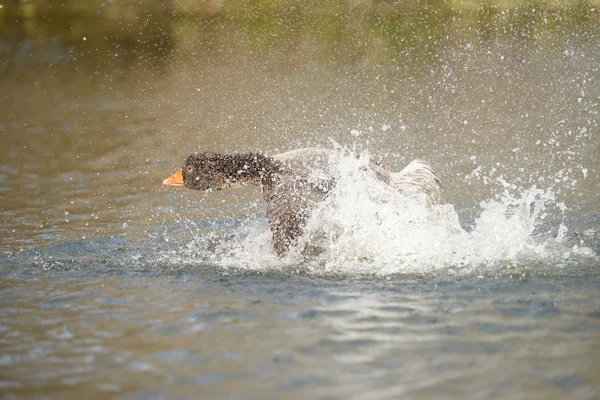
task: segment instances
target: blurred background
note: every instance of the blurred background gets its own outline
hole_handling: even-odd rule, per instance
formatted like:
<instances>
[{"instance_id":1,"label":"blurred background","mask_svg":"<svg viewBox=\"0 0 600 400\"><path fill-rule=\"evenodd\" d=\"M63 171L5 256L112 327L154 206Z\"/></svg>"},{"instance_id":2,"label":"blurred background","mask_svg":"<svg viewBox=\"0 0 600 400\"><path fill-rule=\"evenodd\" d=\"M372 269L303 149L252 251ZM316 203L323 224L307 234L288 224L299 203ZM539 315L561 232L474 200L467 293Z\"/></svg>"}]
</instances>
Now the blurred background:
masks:
<instances>
[{"instance_id":1,"label":"blurred background","mask_svg":"<svg viewBox=\"0 0 600 400\"><path fill-rule=\"evenodd\" d=\"M600 3L596 0L558 1L501 0L312 1L290 0L249 1L235 0L70 0L4 0L0 2L0 134L5 147L0 156L1 207L3 251L14 251L29 245L121 233L145 235L145 229L173 221L172 206L190 201L182 216L201 219L255 212L256 192L249 190L211 196L200 208L197 193L164 190L160 184L192 151L259 151L270 154L305 146L330 146L330 139L358 152L363 151L395 171L417 156L429 160L442 177L447 202L470 207L503 191L505 186L553 188L573 212L599 212L598 138Z\"/></svg>"}]
</instances>

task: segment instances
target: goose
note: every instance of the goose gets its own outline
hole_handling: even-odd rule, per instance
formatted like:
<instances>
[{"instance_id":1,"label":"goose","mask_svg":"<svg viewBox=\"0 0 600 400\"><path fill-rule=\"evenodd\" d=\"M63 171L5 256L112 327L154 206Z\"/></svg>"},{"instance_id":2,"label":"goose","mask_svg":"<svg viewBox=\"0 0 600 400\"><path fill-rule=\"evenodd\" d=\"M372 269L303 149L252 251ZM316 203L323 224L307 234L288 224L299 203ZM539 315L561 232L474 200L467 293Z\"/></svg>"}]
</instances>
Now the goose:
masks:
<instances>
[{"instance_id":1,"label":"goose","mask_svg":"<svg viewBox=\"0 0 600 400\"><path fill-rule=\"evenodd\" d=\"M196 152L187 157L181 169L163 181L164 186L178 186L196 190L207 191L227 189L250 184L262 187L263 197L267 204L266 214L272 232L274 249L279 257L283 257L302 234L302 230L311 213L320 202L324 201L337 182L335 167L336 163L343 155L342 151L320 148L302 148L271 156L267 156L260 153L224 154L205 152ZM391 173L376 163L370 162L362 168L371 170L377 179L389 185L405 196L413 198L427 206L438 204L442 201L442 189L440 181L431 166L425 161L416 159L399 172Z\"/></svg>"}]
</instances>

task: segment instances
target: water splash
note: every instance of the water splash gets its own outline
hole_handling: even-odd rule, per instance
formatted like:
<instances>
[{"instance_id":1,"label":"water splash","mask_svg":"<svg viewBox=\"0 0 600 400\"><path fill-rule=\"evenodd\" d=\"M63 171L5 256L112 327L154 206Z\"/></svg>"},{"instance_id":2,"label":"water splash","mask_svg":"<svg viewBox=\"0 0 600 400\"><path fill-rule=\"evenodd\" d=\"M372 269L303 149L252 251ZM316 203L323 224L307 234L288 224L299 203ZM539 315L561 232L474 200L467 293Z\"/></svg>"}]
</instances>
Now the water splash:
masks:
<instances>
[{"instance_id":1,"label":"water splash","mask_svg":"<svg viewBox=\"0 0 600 400\"><path fill-rule=\"evenodd\" d=\"M329 196L312 214L296 247L281 259L274 253L270 229L264 214L252 214L241 218L193 221L183 218L176 224L148 229L146 238L136 239L115 236L78 242L65 242L46 248L35 248L0 256L1 274L24 273L23 266L30 266L32 271L93 271L97 273L140 275L172 273L177 274L208 269L223 275L235 271L262 272L300 272L313 275L384 276L399 274L434 275L447 274L496 276L506 274L527 275L535 270L545 274L580 274L600 266L600 235L597 214L586 213L579 217L569 216L569 208L558 200L554 188L520 188L499 177L493 178L500 188L499 194L465 210L463 205L442 204L428 207L404 196L376 178L371 170L360 168L368 163L369 157L366 153L357 158L349 154L335 161L338 183Z\"/></svg>"},{"instance_id":2,"label":"water splash","mask_svg":"<svg viewBox=\"0 0 600 400\"><path fill-rule=\"evenodd\" d=\"M308 221L298 245L283 259L279 259L272 250L271 234L266 220L261 217L249 217L233 230L206 235L200 231L198 237L186 245L187 252L172 262L210 262L225 268L241 268L256 271L292 268L315 274L366 274L431 273L449 269L463 273L472 273L508 264L556 263L573 256L597 257L589 247L578 244L572 247L566 243L567 228L564 222L565 205L557 201L553 190L534 187L522 190L498 177L498 182L505 188L502 194L479 204L480 212L468 230L461 226L458 214L453 205L445 204L428 207L403 196L386 184L376 179L372 171L360 167L368 164L368 153L357 157L349 155L335 161L339 177L338 183L327 199L314 212ZM209 247L200 244L212 242Z\"/></svg>"}]
</instances>

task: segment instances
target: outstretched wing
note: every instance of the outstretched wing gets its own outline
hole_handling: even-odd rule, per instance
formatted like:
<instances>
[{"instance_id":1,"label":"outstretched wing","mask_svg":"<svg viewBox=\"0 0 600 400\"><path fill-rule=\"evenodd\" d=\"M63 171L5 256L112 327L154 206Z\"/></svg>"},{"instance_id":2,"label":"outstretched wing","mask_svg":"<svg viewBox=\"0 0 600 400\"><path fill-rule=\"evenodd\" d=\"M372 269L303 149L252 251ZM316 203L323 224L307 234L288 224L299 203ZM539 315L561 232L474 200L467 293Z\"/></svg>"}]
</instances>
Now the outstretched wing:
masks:
<instances>
[{"instance_id":1,"label":"outstretched wing","mask_svg":"<svg viewBox=\"0 0 600 400\"><path fill-rule=\"evenodd\" d=\"M275 250L279 256L285 254L289 248L295 244L302 233L303 228L315 205L323 201L335 183L336 179L331 173L329 159L331 155L331 150L312 148L292 150L272 157L280 163L281 171L277 179L272 184L263 186L263 194L267 204L267 216L273 236Z\"/></svg>"},{"instance_id":2,"label":"outstretched wing","mask_svg":"<svg viewBox=\"0 0 600 400\"><path fill-rule=\"evenodd\" d=\"M306 203L303 199L288 192L275 190L265 190L265 197L267 201L267 216L273 236L274 247L277 254L280 256L284 255L293 244L295 244L298 238L302 233L302 229L309 215L309 210Z\"/></svg>"},{"instance_id":3,"label":"outstretched wing","mask_svg":"<svg viewBox=\"0 0 600 400\"><path fill-rule=\"evenodd\" d=\"M307 220L316 205L324 200L331 188L335 184L334 180L318 185L293 176L284 176L281 181L272 186L264 187L263 195L267 203L267 216L273 236L274 246L277 254L281 256L287 252L289 248L295 244L301 235Z\"/></svg>"}]
</instances>

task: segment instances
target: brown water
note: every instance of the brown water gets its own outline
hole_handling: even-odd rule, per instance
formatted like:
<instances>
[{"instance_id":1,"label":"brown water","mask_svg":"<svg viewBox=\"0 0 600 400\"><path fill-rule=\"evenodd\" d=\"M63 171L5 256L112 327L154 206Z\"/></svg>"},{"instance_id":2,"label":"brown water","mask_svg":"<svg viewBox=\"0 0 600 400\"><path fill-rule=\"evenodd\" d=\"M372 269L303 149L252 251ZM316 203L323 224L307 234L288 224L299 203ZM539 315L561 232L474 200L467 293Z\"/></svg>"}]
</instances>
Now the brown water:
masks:
<instances>
[{"instance_id":1,"label":"brown water","mask_svg":"<svg viewBox=\"0 0 600 400\"><path fill-rule=\"evenodd\" d=\"M600 177L597 166L600 159L600 16L597 4L556 7L523 2L519 8L484 8L353 4L240 6L231 2L212 16L127 8L90 7L77 11L45 10L30 18L17 18L13 8L0 8L0 133L4 148L0 155L0 393L8 397L239 398L449 398L598 398L600 394L600 236ZM395 171L417 156L429 160L443 180L445 200L456 207L461 224L474 235L464 241L430 241L436 257L398 257L395 232L386 232L388 243L369 225L362 226L366 255L356 257L340 245L320 258L279 262L259 239L268 233L259 192L253 188L204 194L164 188L160 184L192 151L257 151L272 154L304 146L331 146L330 139L359 154L367 153ZM528 237L521 239L508 216L514 209L543 207ZM372 206L344 198L335 216ZM542 191L521 205L533 186Z\"/></svg>"}]
</instances>

